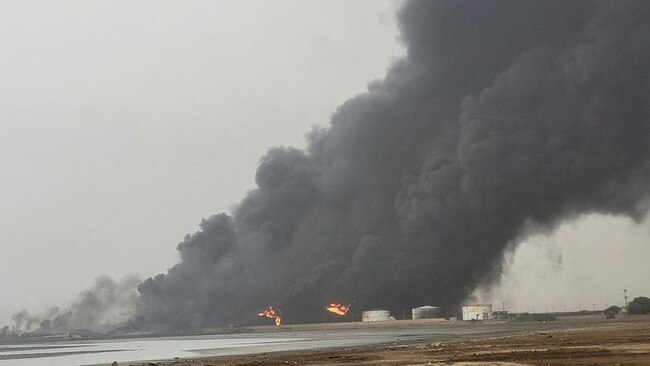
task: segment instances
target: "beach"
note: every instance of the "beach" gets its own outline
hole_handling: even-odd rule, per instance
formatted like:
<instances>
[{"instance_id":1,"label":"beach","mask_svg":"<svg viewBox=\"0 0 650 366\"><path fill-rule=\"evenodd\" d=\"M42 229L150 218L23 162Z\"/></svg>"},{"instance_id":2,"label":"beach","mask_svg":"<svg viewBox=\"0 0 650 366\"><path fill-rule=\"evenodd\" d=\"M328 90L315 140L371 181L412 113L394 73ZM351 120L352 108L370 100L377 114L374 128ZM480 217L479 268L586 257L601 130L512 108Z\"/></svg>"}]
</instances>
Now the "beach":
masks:
<instances>
[{"instance_id":1,"label":"beach","mask_svg":"<svg viewBox=\"0 0 650 366\"><path fill-rule=\"evenodd\" d=\"M328 347L316 347L306 350L281 351L242 355L194 358L119 364L123 365L228 366L267 365L476 365L650 365L650 316L640 316L615 319L570 319L551 322L439 325L437 329L403 329L399 332L377 330L366 332L366 337L373 334L392 337L392 341L358 346ZM363 339L363 333L351 333Z\"/></svg>"}]
</instances>

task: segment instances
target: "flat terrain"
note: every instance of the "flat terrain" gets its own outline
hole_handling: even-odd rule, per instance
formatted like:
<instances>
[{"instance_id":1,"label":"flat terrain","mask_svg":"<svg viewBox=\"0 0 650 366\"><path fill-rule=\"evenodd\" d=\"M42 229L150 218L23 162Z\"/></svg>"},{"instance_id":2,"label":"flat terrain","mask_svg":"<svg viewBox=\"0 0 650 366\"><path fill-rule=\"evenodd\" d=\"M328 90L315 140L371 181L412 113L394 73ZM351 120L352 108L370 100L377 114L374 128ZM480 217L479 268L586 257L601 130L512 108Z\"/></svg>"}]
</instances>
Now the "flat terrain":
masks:
<instances>
[{"instance_id":1,"label":"flat terrain","mask_svg":"<svg viewBox=\"0 0 650 366\"><path fill-rule=\"evenodd\" d=\"M650 317L638 317L620 320L576 321L563 321L544 323L514 323L495 325L492 331L489 325L481 325L482 331L454 336L449 333L444 337L398 340L389 344L369 346L272 353L243 356L215 357L202 359L144 363L135 365L213 366L284 365L432 365L650 365Z\"/></svg>"}]
</instances>

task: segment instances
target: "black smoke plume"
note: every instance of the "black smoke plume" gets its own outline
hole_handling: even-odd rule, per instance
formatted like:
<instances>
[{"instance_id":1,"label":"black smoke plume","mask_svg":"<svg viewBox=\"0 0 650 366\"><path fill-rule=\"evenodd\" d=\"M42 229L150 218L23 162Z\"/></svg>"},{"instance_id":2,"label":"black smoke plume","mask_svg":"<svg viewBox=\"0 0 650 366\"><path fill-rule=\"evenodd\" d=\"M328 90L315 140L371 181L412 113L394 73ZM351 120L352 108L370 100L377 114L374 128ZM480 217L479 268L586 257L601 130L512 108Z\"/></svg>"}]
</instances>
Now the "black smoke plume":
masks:
<instances>
[{"instance_id":1,"label":"black smoke plume","mask_svg":"<svg viewBox=\"0 0 650 366\"><path fill-rule=\"evenodd\" d=\"M320 321L325 303L335 302L353 303L356 310L378 306L396 311L426 304L440 305L450 312L478 286L495 280L501 272L504 252L538 228L547 230L573 216L597 212L641 218L647 213L650 176L650 1L482 0L407 1L397 15L407 55L392 66L383 80L370 83L367 92L348 100L332 115L330 127L311 131L307 151L291 148L275 148L262 158L256 174L257 188L249 192L230 216L223 213L203 220L197 233L187 236L178 246L182 262L139 285L143 305L138 320L152 329L184 328L253 322L257 312L272 303L283 309L286 322Z\"/></svg>"}]
</instances>

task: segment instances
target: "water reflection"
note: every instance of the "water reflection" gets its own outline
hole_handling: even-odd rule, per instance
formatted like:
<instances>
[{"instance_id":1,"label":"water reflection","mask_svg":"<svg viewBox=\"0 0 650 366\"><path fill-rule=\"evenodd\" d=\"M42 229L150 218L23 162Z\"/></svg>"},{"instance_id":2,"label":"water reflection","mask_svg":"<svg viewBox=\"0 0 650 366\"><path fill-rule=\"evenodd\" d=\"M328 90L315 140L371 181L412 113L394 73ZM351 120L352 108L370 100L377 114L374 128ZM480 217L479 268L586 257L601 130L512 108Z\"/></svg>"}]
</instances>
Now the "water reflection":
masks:
<instances>
[{"instance_id":1,"label":"water reflection","mask_svg":"<svg viewBox=\"0 0 650 366\"><path fill-rule=\"evenodd\" d=\"M30 366L34 365L71 366L102 364L109 364L114 361L120 362L171 359L175 357L186 358L218 355L239 354L244 349L286 347L294 342L306 340L299 338L269 337L243 337L206 336L202 337L181 337L147 338L76 343L69 342L61 343L17 345L0 345L0 365Z\"/></svg>"}]
</instances>

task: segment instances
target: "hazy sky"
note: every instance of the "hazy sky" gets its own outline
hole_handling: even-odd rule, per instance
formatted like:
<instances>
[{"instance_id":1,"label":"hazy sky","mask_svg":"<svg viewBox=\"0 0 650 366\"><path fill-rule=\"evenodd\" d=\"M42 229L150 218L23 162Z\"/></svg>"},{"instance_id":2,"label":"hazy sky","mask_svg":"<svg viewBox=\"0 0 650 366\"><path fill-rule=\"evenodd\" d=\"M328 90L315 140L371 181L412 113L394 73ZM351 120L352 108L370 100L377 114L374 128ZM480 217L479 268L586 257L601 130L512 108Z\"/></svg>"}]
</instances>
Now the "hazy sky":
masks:
<instances>
[{"instance_id":1,"label":"hazy sky","mask_svg":"<svg viewBox=\"0 0 650 366\"><path fill-rule=\"evenodd\" d=\"M3 172L0 184L0 229L2 260L0 267L0 324L17 308L42 309L49 305L65 303L102 273L116 277L135 272L147 277L163 271L177 261L176 245L186 233L197 231L200 219L227 209L254 186L254 173L259 158L272 146L285 145L304 146L304 135L312 125L326 125L331 111L349 97L365 91L367 82L381 77L392 60L404 52L396 40L395 4L385 1L222 1L19 1L0 2L0 113L0 163Z\"/></svg>"},{"instance_id":2,"label":"hazy sky","mask_svg":"<svg viewBox=\"0 0 650 366\"><path fill-rule=\"evenodd\" d=\"M650 220L646 219L643 223L638 224L626 218L594 215L566 223L552 233L537 235L528 239L518 247L516 251L508 256L509 269L503 275L501 283L490 291L477 291L479 299L488 302L492 302L495 308L500 310L504 301L506 310L512 310L534 312L555 311L574 311L579 309L592 310L594 305L598 310L610 305L623 306L624 300L623 288L627 288L630 299L639 296L650 296L650 275L648 263L650 256Z\"/></svg>"},{"instance_id":3,"label":"hazy sky","mask_svg":"<svg viewBox=\"0 0 650 366\"><path fill-rule=\"evenodd\" d=\"M392 60L402 54L393 13L398 4L387 1L119 1L0 1L0 164L3 173L0 182L0 279L0 324L8 322L12 312L24 307L37 312L51 305L64 305L102 273L118 278L130 273L148 276L160 273L177 261L176 245L186 233L195 232L201 218L227 209L254 185L254 173L259 157L274 145L304 146L303 135L314 125L326 125L331 112L347 98L365 91L367 82L381 77ZM620 289L628 286L631 295L650 294L650 277L644 263L650 256L650 224L636 225L619 218L590 217L564 226L555 234L530 238L512 258L512 269L504 275L503 285L485 297L523 308L534 294L548 307L622 301Z\"/></svg>"}]
</instances>

